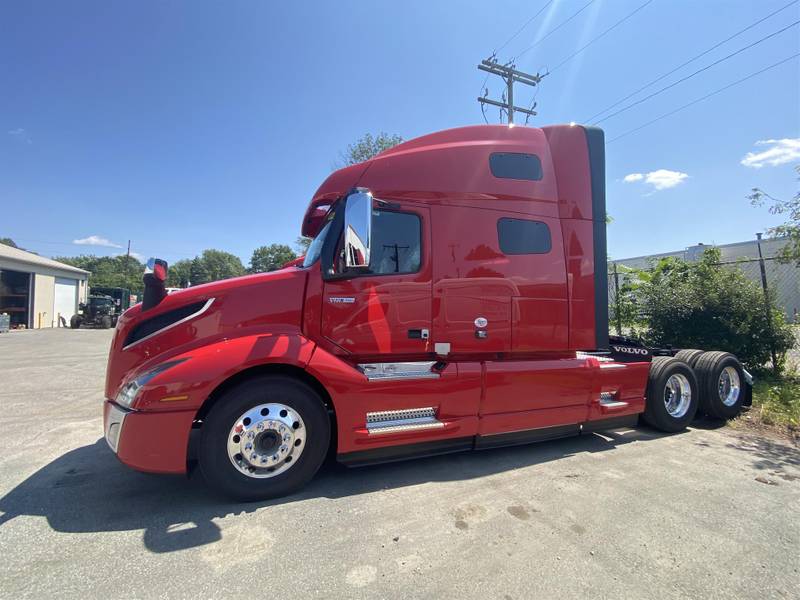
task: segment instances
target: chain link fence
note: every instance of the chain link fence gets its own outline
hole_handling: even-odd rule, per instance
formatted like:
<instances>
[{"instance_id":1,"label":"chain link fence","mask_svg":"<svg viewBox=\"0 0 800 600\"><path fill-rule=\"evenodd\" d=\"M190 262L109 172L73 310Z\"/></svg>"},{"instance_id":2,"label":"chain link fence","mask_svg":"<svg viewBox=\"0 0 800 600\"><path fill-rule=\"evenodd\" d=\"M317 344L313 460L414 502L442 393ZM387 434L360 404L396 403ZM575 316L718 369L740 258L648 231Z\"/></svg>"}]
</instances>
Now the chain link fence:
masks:
<instances>
[{"instance_id":1,"label":"chain link fence","mask_svg":"<svg viewBox=\"0 0 800 600\"><path fill-rule=\"evenodd\" d=\"M800 270L795 262L787 262L776 256L765 256L760 258L741 258L737 260L723 260L712 264L728 269L738 270L749 280L757 284L763 292L765 309L771 299L779 310L783 312L786 322L792 325L796 341L795 347L788 352L786 358L788 367L800 370ZM630 297L630 284L640 280L642 275L654 270L654 265L646 268L628 266L621 261L609 263L608 280L609 315L610 319L609 325L611 332L620 335L629 335L638 333L628 324L634 321L647 321L647 315L637 306L634 297Z\"/></svg>"}]
</instances>

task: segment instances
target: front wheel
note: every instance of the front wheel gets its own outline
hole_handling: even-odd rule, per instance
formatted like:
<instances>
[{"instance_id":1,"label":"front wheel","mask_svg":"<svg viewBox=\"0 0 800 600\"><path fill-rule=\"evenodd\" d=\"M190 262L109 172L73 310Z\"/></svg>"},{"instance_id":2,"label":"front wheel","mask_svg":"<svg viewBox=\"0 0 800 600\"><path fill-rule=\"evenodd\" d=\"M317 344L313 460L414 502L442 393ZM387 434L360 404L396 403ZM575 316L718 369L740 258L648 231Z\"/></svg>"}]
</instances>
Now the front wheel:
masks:
<instances>
[{"instance_id":1,"label":"front wheel","mask_svg":"<svg viewBox=\"0 0 800 600\"><path fill-rule=\"evenodd\" d=\"M80 316L76 314L77 315L73 315L70 319L70 328L73 329L79 329L82 323L82 320Z\"/></svg>"},{"instance_id":2,"label":"front wheel","mask_svg":"<svg viewBox=\"0 0 800 600\"><path fill-rule=\"evenodd\" d=\"M325 459L330 441L330 421L324 404L318 394L303 382L283 376L258 376L243 382L222 395L217 401L204 421L198 458L201 471L210 485L235 499L249 501L283 496L299 489L313 477Z\"/></svg>"},{"instance_id":3,"label":"front wheel","mask_svg":"<svg viewBox=\"0 0 800 600\"><path fill-rule=\"evenodd\" d=\"M655 357L651 365L647 388L646 408L643 417L646 423L659 430L672 433L685 429L694 417L698 407L698 386L696 377L691 367L685 363L673 357Z\"/></svg>"}]
</instances>

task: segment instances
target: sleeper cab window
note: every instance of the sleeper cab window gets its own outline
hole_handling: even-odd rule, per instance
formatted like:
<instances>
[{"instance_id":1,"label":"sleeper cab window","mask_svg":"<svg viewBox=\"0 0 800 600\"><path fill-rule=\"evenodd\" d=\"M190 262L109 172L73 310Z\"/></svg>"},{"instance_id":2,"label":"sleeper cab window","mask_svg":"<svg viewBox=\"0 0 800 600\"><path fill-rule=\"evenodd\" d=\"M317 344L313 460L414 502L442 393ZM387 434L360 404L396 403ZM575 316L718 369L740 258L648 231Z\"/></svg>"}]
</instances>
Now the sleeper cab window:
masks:
<instances>
[{"instance_id":1,"label":"sleeper cab window","mask_svg":"<svg viewBox=\"0 0 800 600\"><path fill-rule=\"evenodd\" d=\"M502 253L508 255L535 254L545 254L550 252L552 244L550 231L548 225L542 222L530 220L507 218L500 218L497 224L499 245Z\"/></svg>"},{"instance_id":2,"label":"sleeper cab window","mask_svg":"<svg viewBox=\"0 0 800 600\"><path fill-rule=\"evenodd\" d=\"M489 158L490 168L492 175L498 178L537 181L542 179L543 175L541 162L538 156L534 154L520 153L492 153Z\"/></svg>"},{"instance_id":3,"label":"sleeper cab window","mask_svg":"<svg viewBox=\"0 0 800 600\"><path fill-rule=\"evenodd\" d=\"M410 213L381 210L373 210L373 218L370 263L370 274L393 274L414 273L419 271L421 256L421 221L418 215Z\"/></svg>"}]
</instances>

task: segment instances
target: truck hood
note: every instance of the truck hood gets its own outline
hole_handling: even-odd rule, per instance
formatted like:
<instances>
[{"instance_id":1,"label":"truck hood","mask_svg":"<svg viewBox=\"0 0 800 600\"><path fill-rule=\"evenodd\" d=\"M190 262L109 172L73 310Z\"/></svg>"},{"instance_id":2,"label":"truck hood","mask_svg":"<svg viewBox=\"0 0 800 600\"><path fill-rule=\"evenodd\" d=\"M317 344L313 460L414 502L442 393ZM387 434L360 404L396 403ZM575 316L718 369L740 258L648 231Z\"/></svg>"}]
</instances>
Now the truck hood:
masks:
<instances>
[{"instance_id":1,"label":"truck hood","mask_svg":"<svg viewBox=\"0 0 800 600\"><path fill-rule=\"evenodd\" d=\"M124 381L129 375L147 370L173 357L209 343L249 335L272 334L300 334L303 298L307 276L307 270L290 267L275 272L252 275L219 281L190 288L170 294L155 307L143 312L141 303L133 306L120 317L112 340L106 376L105 395L113 400Z\"/></svg>"}]
</instances>

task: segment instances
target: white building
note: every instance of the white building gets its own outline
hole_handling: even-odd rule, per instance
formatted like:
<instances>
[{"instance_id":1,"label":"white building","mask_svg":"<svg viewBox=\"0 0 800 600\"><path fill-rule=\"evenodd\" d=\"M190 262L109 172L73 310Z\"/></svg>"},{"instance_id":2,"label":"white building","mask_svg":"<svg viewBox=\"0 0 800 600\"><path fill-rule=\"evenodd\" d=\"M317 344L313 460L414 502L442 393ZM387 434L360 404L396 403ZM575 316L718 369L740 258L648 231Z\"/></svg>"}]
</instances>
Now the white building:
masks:
<instances>
[{"instance_id":1,"label":"white building","mask_svg":"<svg viewBox=\"0 0 800 600\"><path fill-rule=\"evenodd\" d=\"M71 317L76 313L80 302L86 302L89 272L42 256L0 243L0 314L7 313L10 317L11 327L41 328L68 325Z\"/></svg>"}]
</instances>

